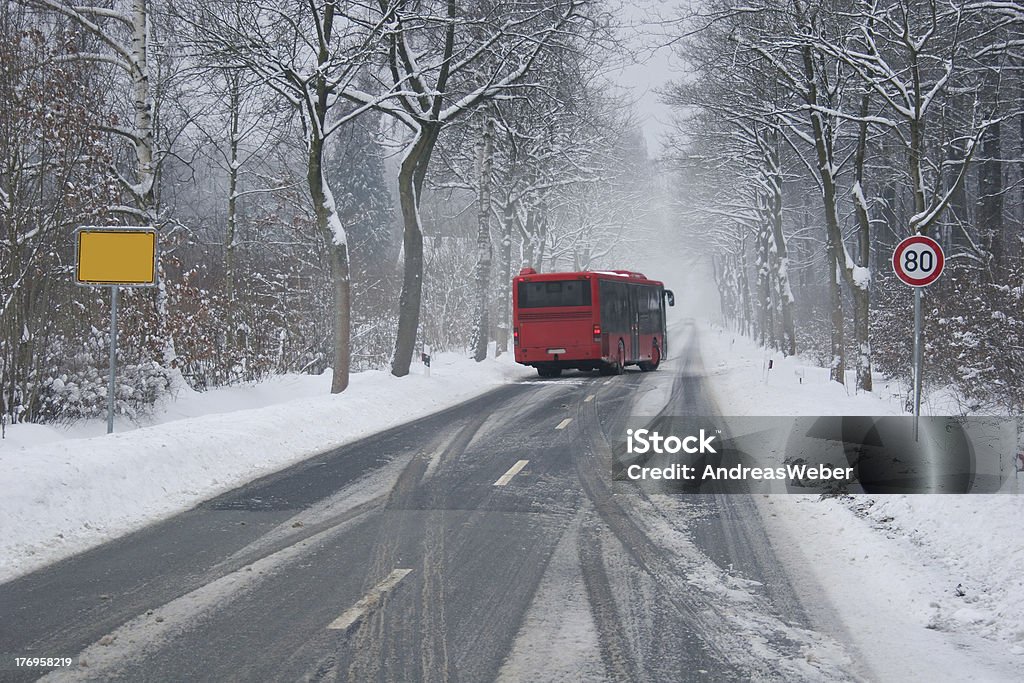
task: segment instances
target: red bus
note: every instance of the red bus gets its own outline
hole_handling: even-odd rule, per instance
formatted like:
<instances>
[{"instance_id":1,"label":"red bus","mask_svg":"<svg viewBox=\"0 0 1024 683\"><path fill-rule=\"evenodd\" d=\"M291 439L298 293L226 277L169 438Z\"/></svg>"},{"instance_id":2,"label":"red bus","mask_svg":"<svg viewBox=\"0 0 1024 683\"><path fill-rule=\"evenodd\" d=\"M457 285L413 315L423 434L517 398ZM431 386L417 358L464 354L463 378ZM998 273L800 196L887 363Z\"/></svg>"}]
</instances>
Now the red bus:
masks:
<instances>
[{"instance_id":1,"label":"red bus","mask_svg":"<svg viewBox=\"0 0 1024 683\"><path fill-rule=\"evenodd\" d=\"M580 272L538 273L533 268L524 268L513 282L513 334L516 362L536 367L541 377L558 377L563 369L600 370L602 374L622 374L624 366L637 365L644 371L655 370L667 353L665 306L674 306L674 294L660 282L647 279L643 274L623 270Z\"/></svg>"}]
</instances>

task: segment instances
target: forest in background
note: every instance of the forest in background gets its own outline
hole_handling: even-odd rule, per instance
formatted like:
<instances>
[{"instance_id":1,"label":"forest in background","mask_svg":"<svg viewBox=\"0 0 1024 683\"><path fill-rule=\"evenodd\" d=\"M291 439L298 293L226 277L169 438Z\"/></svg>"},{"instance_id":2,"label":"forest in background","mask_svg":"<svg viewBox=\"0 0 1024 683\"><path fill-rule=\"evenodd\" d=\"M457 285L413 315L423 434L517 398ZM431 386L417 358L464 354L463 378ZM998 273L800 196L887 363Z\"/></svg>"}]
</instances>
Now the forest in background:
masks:
<instances>
[{"instance_id":1,"label":"forest in background","mask_svg":"<svg viewBox=\"0 0 1024 683\"><path fill-rule=\"evenodd\" d=\"M871 389L872 372L909 378L912 292L895 281L888 263L895 243L916 231L938 238L948 252L947 273L926 293L926 388L955 388L968 410L1024 410L1024 267L1021 260L1024 217L1024 5L1014 0L899 0L653 3L645 27L630 26L603 0L306 2L112 0L82 6L60 0L6 0L0 4L0 412L3 422L65 422L103 413L106 397L108 292L73 284L73 230L82 225L154 225L160 232L160 287L123 292L117 411L136 416L183 381L200 390L290 372L319 373L333 368L333 391L344 391L350 371L385 367L403 376L424 344L484 357L489 344L508 351L510 276L526 265L549 271L633 266L643 254L681 247L692 256L679 269L710 259L723 316L733 328L783 352L813 355L853 391ZM662 159L650 160L633 106L608 74L638 58L623 35L639 30L675 53L677 70L661 96L677 113Z\"/></svg>"},{"instance_id":2,"label":"forest in background","mask_svg":"<svg viewBox=\"0 0 1024 683\"><path fill-rule=\"evenodd\" d=\"M117 412L136 416L182 380L198 390L289 372L334 372L334 392L345 388L350 370L387 367L401 377L425 342L437 350L470 350L480 359L491 341L502 352L509 346L509 281L524 263L549 269L593 267L633 239L648 207L652 166L626 100L604 75L621 57L614 22L602 4L588 0L545 0L534 2L292 2L119 0L86 6L55 0L7 0L0 7L0 401L4 421L66 421L103 413L106 395L109 293L73 284L73 230L82 225L155 225L159 232L159 287L122 292Z\"/></svg>"},{"instance_id":3,"label":"forest in background","mask_svg":"<svg viewBox=\"0 0 1024 683\"><path fill-rule=\"evenodd\" d=\"M688 71L665 90L665 98L676 113L674 141L667 155L679 175L674 194L686 219L678 221L689 242L711 253L723 314L736 329L786 353L809 352L852 390L871 391L873 370L910 382L914 294L894 277L891 262L893 249L903 238L920 233L937 239L947 255L946 270L924 295L926 388L955 390L965 411L1024 411L1024 43L1024 4L1019 2L955 0L751 0L705 0L671 23L667 39Z\"/></svg>"}]
</instances>

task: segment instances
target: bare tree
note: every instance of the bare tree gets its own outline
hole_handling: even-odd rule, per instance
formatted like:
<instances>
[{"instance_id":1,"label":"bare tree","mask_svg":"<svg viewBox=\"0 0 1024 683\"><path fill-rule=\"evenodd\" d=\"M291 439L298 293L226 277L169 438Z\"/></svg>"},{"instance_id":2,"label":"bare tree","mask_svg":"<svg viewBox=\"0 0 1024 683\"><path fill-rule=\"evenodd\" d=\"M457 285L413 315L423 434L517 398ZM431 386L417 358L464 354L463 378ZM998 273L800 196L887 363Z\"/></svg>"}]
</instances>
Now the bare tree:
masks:
<instances>
[{"instance_id":1,"label":"bare tree","mask_svg":"<svg viewBox=\"0 0 1024 683\"><path fill-rule=\"evenodd\" d=\"M474 136L480 135L479 116L451 127L435 153L441 165L426 189L450 193L476 194L479 209L484 177L492 187L487 193L489 212L487 237L482 230L483 213L478 213L477 249L493 261L492 246L482 250L482 240L498 245L496 268L500 274L491 280L487 318L499 353L508 350L512 270L526 264L540 269L546 261L564 261L567 267L586 269L622 253L622 248L640 240L636 233L648 206L651 179L631 118L621 114L628 107L620 100L603 94L596 75L588 70L591 65L560 55L563 59L542 59L540 81L514 98L494 102L481 110L495 132L489 136L494 147L489 173L480 173L479 145L474 146Z\"/></svg>"},{"instance_id":2,"label":"bare tree","mask_svg":"<svg viewBox=\"0 0 1024 683\"><path fill-rule=\"evenodd\" d=\"M398 176L399 201L403 218L404 277L400 299L399 326L391 372L398 377L408 374L419 326L423 278L423 231L418 211L432 154L443 129L489 101L508 96L523 88L539 56L574 32L591 0L552 0L514 4L498 2L462 6L454 0L423 2L381 0L372 16L375 23L387 26L376 93L353 86L342 89L343 95L360 107L373 107L393 118L409 132Z\"/></svg>"},{"instance_id":3,"label":"bare tree","mask_svg":"<svg viewBox=\"0 0 1024 683\"><path fill-rule=\"evenodd\" d=\"M345 14L341 2L302 5L298 12L290 3L270 4L246 0L238 0L226 9L203 3L183 5L175 15L191 28L190 44L200 53L233 68L247 70L268 84L295 109L301 119L306 147L306 182L315 217L315 228L325 250L330 267L334 305L334 372L331 393L339 393L348 387L351 358L351 286L347 235L324 167L325 145L331 134L376 103L373 99L354 110L341 95L353 87L375 44L388 32L387 26L392 17L387 13L366 24L356 14Z\"/></svg>"},{"instance_id":4,"label":"bare tree","mask_svg":"<svg viewBox=\"0 0 1024 683\"><path fill-rule=\"evenodd\" d=\"M157 144L154 124L157 114L155 63L151 53L151 31L153 13L149 0L128 0L122 10L117 3L110 7L102 5L80 5L64 0L18 0L26 5L70 21L93 38L95 50L72 51L60 56L59 60L84 61L111 66L117 76L127 78L132 114L130 127L112 121L104 126L104 130L124 140L132 150L133 161L130 172L124 173L113 164L110 169L128 195L129 203L119 202L110 207L111 212L137 224L161 227L156 190L159 168L164 156ZM161 346L162 360L166 367L176 366L177 355L169 322L170 313L165 278L160 276L156 294L157 325L156 336ZM164 259L158 265L162 273Z\"/></svg>"},{"instance_id":5,"label":"bare tree","mask_svg":"<svg viewBox=\"0 0 1024 683\"><path fill-rule=\"evenodd\" d=\"M844 382L846 359L844 288L852 298L858 389L869 391L872 385L871 302L872 264L885 261L874 236L883 224L896 236L934 231L953 202L961 203L959 226L976 259L999 268L1002 230L982 231L979 243L967 231L965 190L975 154L984 140L987 160L999 158L999 124L1012 114L998 96L1000 65L1015 50L1013 27L1019 26L1020 15L1009 3L867 0L859 3L790 1L736 3L724 0L702 4L689 18L691 32L679 44L697 72L680 90L679 106L698 106L701 114L685 117L683 127L692 140L717 138L717 144L706 148L708 165L733 166L725 175L761 177L763 188L731 211L723 202L714 210L740 226L749 220L748 203L762 215L753 234L762 328L775 325L767 292L774 294L762 267L777 260L763 225L785 225L785 213L775 209L776 200L786 194L776 181L791 177L790 186L817 196L827 252L824 271L827 288L832 380ZM979 178L984 199L979 204L982 215L1001 214L1002 177L995 164L986 163ZM729 287L745 278L730 256L717 266L720 282ZM903 226L895 226L903 186L912 207ZM726 250L740 257L736 239ZM743 296L729 294L730 302L742 305ZM794 170L789 176L783 170L789 162ZM761 87L776 83L774 92Z\"/></svg>"},{"instance_id":6,"label":"bare tree","mask_svg":"<svg viewBox=\"0 0 1024 683\"><path fill-rule=\"evenodd\" d=\"M74 307L68 302L75 289L69 280L68 234L83 221L103 220L119 194L113 180L106 173L113 157L98 126L105 122L100 91L103 76L94 63L64 60L64 47L76 39L75 31L57 27L46 31L19 5L9 4L0 9L0 235L0 426L9 422L37 421L60 414L60 408L50 405L46 385L88 345L79 339L88 306Z\"/></svg>"},{"instance_id":7,"label":"bare tree","mask_svg":"<svg viewBox=\"0 0 1024 683\"><path fill-rule=\"evenodd\" d=\"M755 247L754 273L758 283L757 330L763 342L779 348L788 355L796 354L795 301L790 280L790 262L784 225L784 182L791 174L786 167L786 121L782 114L790 106L791 92L779 77L774 66L744 47L737 69L736 27L752 19L745 11L737 10L733 22L706 27L698 38L679 48L694 67L696 78L669 86L664 93L665 101L683 113L696 108L698 113L680 116L679 123L688 136L681 149L675 150L676 165L695 169L703 181L721 177L722 186L687 209L702 224L718 225L718 247L733 256L722 261L722 284L733 288L747 275L730 265L739 254L735 229L742 231L742 242ZM743 296L732 296L733 303L744 301Z\"/></svg>"}]
</instances>

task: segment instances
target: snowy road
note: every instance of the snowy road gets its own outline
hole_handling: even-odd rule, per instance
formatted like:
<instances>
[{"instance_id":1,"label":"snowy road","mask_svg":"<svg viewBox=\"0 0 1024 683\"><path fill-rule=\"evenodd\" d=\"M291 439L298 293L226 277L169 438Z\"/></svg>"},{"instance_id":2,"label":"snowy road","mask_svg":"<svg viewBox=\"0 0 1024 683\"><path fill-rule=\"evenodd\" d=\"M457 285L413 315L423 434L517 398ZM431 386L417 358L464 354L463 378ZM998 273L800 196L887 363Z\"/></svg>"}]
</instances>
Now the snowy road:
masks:
<instances>
[{"instance_id":1,"label":"snowy road","mask_svg":"<svg viewBox=\"0 0 1024 683\"><path fill-rule=\"evenodd\" d=\"M337 449L207 502L188 512L0 587L0 651L27 656L80 656L74 667L51 674L52 680L153 681L272 681L855 680L860 678L849 657L832 639L809 630L800 603L767 542L757 508L748 496L610 494L611 440L619 435L628 416L659 406L677 414L715 414L694 342L657 373L632 372L609 379L589 373L508 385L455 408ZM34 680L30 672L5 670L3 680Z\"/></svg>"}]
</instances>

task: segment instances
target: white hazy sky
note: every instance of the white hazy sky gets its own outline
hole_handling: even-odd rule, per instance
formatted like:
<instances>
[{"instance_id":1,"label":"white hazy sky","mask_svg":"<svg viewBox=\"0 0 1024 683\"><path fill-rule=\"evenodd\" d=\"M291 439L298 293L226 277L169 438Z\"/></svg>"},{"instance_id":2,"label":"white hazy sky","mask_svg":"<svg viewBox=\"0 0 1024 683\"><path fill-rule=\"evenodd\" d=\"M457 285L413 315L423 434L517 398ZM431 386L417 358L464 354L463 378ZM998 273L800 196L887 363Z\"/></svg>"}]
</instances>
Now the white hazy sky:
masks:
<instances>
[{"instance_id":1,"label":"white hazy sky","mask_svg":"<svg viewBox=\"0 0 1024 683\"><path fill-rule=\"evenodd\" d=\"M634 2L624 2L618 13L629 26L624 32L629 43L636 55L636 60L609 75L636 100L635 109L641 120L650 155L657 156L661 151L661 139L668 130L671 116L670 109L659 102L659 95L654 91L679 76L679 61L672 58L671 49L663 46L665 41L664 34L670 29L658 23L662 19L675 15L674 3L664 3L657 0L641 0Z\"/></svg>"}]
</instances>

